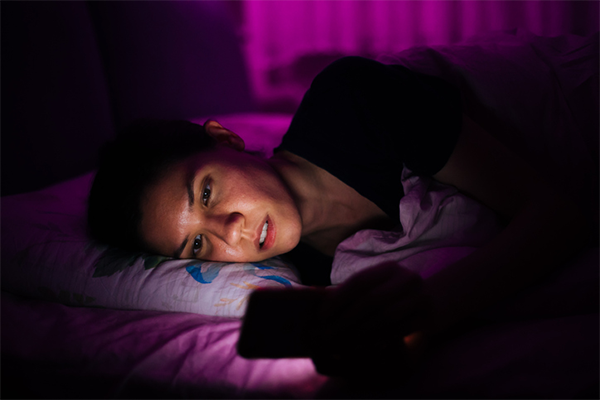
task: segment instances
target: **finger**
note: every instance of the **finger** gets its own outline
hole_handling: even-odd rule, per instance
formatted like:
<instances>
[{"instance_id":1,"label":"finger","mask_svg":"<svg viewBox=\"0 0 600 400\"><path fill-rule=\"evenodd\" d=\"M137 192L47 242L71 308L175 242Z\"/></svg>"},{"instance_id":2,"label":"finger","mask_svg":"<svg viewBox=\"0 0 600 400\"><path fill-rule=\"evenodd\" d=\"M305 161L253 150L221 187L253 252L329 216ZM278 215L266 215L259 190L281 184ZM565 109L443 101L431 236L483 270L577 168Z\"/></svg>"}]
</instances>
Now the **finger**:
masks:
<instances>
[{"instance_id":1,"label":"finger","mask_svg":"<svg viewBox=\"0 0 600 400\"><path fill-rule=\"evenodd\" d=\"M393 314L386 314L386 310L388 310L391 305L406 302L410 297L418 295L421 288L421 282L412 280L409 282L399 282L392 280L367 292L356 295L349 299L338 309L337 313L331 316L322 323L324 327L337 330L345 323L354 323L359 318L364 321L369 321L373 319L382 319L396 316Z\"/></svg>"},{"instance_id":2,"label":"finger","mask_svg":"<svg viewBox=\"0 0 600 400\"><path fill-rule=\"evenodd\" d=\"M404 337L414 332L422 330L426 328L432 315L432 303L430 297L424 295L411 299L411 304L399 304L393 305L384 312L390 316L381 323L380 328L383 332L393 332Z\"/></svg>"},{"instance_id":3,"label":"finger","mask_svg":"<svg viewBox=\"0 0 600 400\"><path fill-rule=\"evenodd\" d=\"M398 290L407 290L406 287L410 285L419 285L421 280L419 276L412 272L404 269L395 263L386 263L359 272L351 277L345 282L330 292L328 298L323 303L319 313L320 318L324 322L339 315L343 309L350 307L359 300L372 299L367 301L372 303L377 301L377 297L380 290L385 290L384 296L395 296L394 284ZM390 285L389 290L383 288L389 283Z\"/></svg>"},{"instance_id":4,"label":"finger","mask_svg":"<svg viewBox=\"0 0 600 400\"><path fill-rule=\"evenodd\" d=\"M356 297L354 303L356 306L356 311L381 310L392 304L403 301L412 296L418 295L423 289L423 282L420 276L408 271L404 270L399 266L397 272L386 282L378 286L370 288L370 292L365 292L360 298Z\"/></svg>"},{"instance_id":5,"label":"finger","mask_svg":"<svg viewBox=\"0 0 600 400\"><path fill-rule=\"evenodd\" d=\"M389 262L382 264L367 268L357 272L351 276L339 286L341 292L352 292L358 289L368 288L376 286L388 280L396 273L399 266L396 262Z\"/></svg>"},{"instance_id":6,"label":"finger","mask_svg":"<svg viewBox=\"0 0 600 400\"><path fill-rule=\"evenodd\" d=\"M324 313L320 316L324 317L321 322L325 326L330 326L340 320L355 320L355 315L366 316L374 311L376 312L383 309L389 304L402 301L404 298L415 295L422 290L423 284L422 278L413 272L404 269L398 265L394 265L392 270L388 271L387 280L375 286L363 288L359 291L351 292L340 287L338 292L331 292L327 301L330 308L328 315Z\"/></svg>"},{"instance_id":7,"label":"finger","mask_svg":"<svg viewBox=\"0 0 600 400\"><path fill-rule=\"evenodd\" d=\"M419 297L397 304L392 305L381 311L378 315L374 315L370 320L364 321L357 330L357 334L365 335L369 333L367 327L371 330L377 330L377 336L383 340L388 337L402 337L423 328L430 315L428 306L429 302L424 297Z\"/></svg>"},{"instance_id":8,"label":"finger","mask_svg":"<svg viewBox=\"0 0 600 400\"><path fill-rule=\"evenodd\" d=\"M376 340L383 342L395 338L402 337L421 329L426 323L430 315L431 302L427 296L419 295L374 309L367 313L352 315L345 315L343 319L333 321L327 328L326 335L323 339L330 342L336 341L339 345L346 346L350 343L361 343Z\"/></svg>"}]
</instances>

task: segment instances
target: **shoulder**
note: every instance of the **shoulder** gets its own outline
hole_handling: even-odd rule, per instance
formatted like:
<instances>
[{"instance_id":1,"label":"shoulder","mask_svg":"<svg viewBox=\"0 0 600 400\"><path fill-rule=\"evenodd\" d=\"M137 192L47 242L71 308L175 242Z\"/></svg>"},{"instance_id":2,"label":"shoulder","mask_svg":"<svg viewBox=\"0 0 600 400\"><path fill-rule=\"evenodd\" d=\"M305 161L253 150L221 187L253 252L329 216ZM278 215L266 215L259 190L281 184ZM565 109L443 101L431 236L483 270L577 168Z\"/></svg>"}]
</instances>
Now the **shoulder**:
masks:
<instances>
[{"instance_id":1,"label":"shoulder","mask_svg":"<svg viewBox=\"0 0 600 400\"><path fill-rule=\"evenodd\" d=\"M368 99L363 106L369 106L373 102L378 105L392 101L405 101L409 99L421 98L426 101L430 98L449 91L449 85L440 79L415 72L404 66L384 64L371 59L355 56L347 56L339 59L330 64L315 77L309 90L313 96L338 97L341 101L358 96ZM393 97L405 95L405 97L393 99Z\"/></svg>"},{"instance_id":2,"label":"shoulder","mask_svg":"<svg viewBox=\"0 0 600 400\"><path fill-rule=\"evenodd\" d=\"M395 66L386 65L374 60L356 56L349 56L338 59L322 70L315 78L310 89L345 86L371 86L371 85L385 82L401 73Z\"/></svg>"},{"instance_id":3,"label":"shoulder","mask_svg":"<svg viewBox=\"0 0 600 400\"><path fill-rule=\"evenodd\" d=\"M330 64L318 75L321 79L330 75L343 76L359 73L359 74L373 70L376 70L386 66L377 61L370 59L357 56L348 56L338 59Z\"/></svg>"}]
</instances>

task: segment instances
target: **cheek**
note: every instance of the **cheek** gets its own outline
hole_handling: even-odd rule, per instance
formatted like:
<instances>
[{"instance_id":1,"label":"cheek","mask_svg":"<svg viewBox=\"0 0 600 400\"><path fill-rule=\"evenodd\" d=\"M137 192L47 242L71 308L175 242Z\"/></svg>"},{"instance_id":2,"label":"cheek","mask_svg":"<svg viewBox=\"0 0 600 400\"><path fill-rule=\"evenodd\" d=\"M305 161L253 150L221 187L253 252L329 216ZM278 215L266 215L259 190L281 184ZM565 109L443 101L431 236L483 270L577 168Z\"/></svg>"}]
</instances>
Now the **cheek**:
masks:
<instances>
[{"instance_id":1,"label":"cheek","mask_svg":"<svg viewBox=\"0 0 600 400\"><path fill-rule=\"evenodd\" d=\"M281 246L282 245L281 253L285 253L291 250L297 246L300 241L301 237L302 229L301 221L300 217L298 213L290 213L285 216L286 221L286 225L284 229Z\"/></svg>"},{"instance_id":2,"label":"cheek","mask_svg":"<svg viewBox=\"0 0 600 400\"><path fill-rule=\"evenodd\" d=\"M240 183L242 183L251 191L262 194L264 196L275 199L280 199L288 194L287 186L282 182L280 177L268 163L255 163L253 164L248 164L239 170L243 172L239 176Z\"/></svg>"},{"instance_id":3,"label":"cheek","mask_svg":"<svg viewBox=\"0 0 600 400\"><path fill-rule=\"evenodd\" d=\"M248 262L252 258L253 252L248 249L241 247L233 247L227 246L222 243L218 242L212 249L211 253L205 257L213 261L224 262Z\"/></svg>"},{"instance_id":4,"label":"cheek","mask_svg":"<svg viewBox=\"0 0 600 400\"><path fill-rule=\"evenodd\" d=\"M264 175L259 179L252 180L250 185L254 197L280 205L288 205L294 202L286 185L282 182L278 176L268 175Z\"/></svg>"},{"instance_id":5,"label":"cheek","mask_svg":"<svg viewBox=\"0 0 600 400\"><path fill-rule=\"evenodd\" d=\"M251 173L247 170L245 173L237 175L235 179L229 179L230 185L229 198L234 200L238 208L248 210L255 208L263 211L273 208L279 209L284 208L288 208L293 205L293 200L286 187L277 177L270 174L265 174Z\"/></svg>"}]
</instances>

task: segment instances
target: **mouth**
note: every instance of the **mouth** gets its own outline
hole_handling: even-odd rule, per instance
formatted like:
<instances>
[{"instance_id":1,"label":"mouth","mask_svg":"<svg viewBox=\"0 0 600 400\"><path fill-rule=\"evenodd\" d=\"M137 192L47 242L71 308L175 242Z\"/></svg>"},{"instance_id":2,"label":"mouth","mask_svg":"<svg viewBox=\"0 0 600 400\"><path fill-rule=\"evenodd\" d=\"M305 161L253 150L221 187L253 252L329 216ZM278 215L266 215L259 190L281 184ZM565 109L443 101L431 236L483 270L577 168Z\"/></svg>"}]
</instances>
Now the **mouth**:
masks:
<instances>
[{"instance_id":1,"label":"mouth","mask_svg":"<svg viewBox=\"0 0 600 400\"><path fill-rule=\"evenodd\" d=\"M258 237L258 245L260 250L267 250L273 245L274 241L275 232L273 224L271 219L268 216L260 229L260 234Z\"/></svg>"},{"instance_id":2,"label":"mouth","mask_svg":"<svg viewBox=\"0 0 600 400\"><path fill-rule=\"evenodd\" d=\"M267 236L268 226L268 221L265 221L262 230L259 240L259 245L262 247Z\"/></svg>"}]
</instances>

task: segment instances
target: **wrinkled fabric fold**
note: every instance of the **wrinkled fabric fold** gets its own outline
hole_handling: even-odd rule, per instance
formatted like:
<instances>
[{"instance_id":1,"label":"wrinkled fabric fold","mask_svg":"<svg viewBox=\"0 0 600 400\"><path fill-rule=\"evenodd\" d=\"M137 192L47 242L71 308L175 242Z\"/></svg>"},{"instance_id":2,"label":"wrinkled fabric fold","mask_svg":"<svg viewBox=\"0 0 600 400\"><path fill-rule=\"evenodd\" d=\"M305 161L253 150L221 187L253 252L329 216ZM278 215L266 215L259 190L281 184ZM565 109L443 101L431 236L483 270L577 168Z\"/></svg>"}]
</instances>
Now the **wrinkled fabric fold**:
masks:
<instances>
[{"instance_id":1,"label":"wrinkled fabric fold","mask_svg":"<svg viewBox=\"0 0 600 400\"><path fill-rule=\"evenodd\" d=\"M341 243L336 250L332 271L332 284L339 284L353 274L363 269L393 260L403 267L418 273L425 278L466 256L490 240L499 233L502 227L499 219L493 211L461 193L454 187L442 184L430 178L415 175L406 167L402 173L401 182L406 193L399 203L400 225L391 231L364 230L358 232Z\"/></svg>"}]
</instances>

